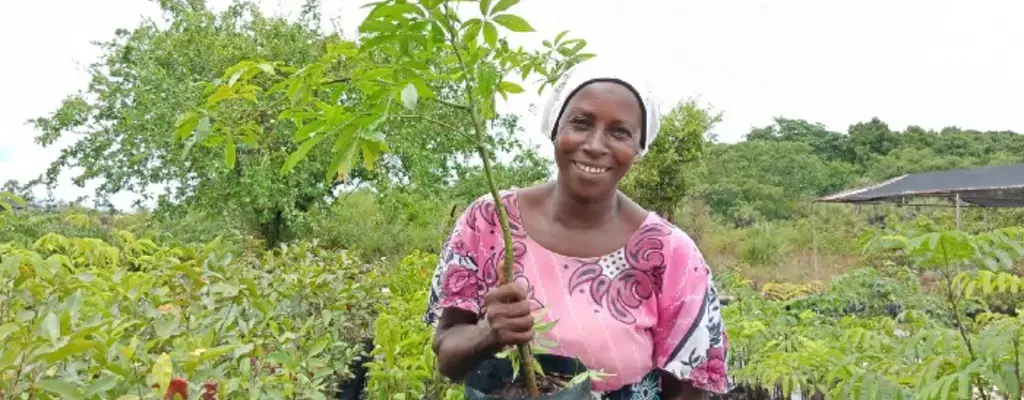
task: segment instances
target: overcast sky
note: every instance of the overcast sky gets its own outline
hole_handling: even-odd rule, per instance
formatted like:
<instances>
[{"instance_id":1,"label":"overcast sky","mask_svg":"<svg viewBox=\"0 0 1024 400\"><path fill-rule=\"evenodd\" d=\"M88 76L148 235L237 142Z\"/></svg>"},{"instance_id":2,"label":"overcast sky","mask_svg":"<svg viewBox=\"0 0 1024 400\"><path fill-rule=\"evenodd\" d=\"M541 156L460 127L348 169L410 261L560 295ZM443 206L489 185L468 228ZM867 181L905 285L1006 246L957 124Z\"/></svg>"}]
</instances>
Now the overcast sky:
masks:
<instances>
[{"instance_id":1,"label":"overcast sky","mask_svg":"<svg viewBox=\"0 0 1024 400\"><path fill-rule=\"evenodd\" d=\"M660 0L523 0L517 10L539 30L523 39L536 42L565 29L589 42L592 53L646 71L666 109L681 98L694 96L724 113L724 121L715 131L723 141L739 141L750 127L768 125L775 116L807 119L844 132L849 125L877 115L897 130L912 124L937 130L950 125L983 130L1024 130L1024 26L1018 22L1024 6L1020 1L876 0L739 0L717 1ZM63 97L85 87L88 79L83 67L100 54L90 41L110 38L116 28L133 28L143 15L158 16L156 6L147 0L37 0L4 2L0 7L0 48L6 56L0 67L5 92L0 113L0 183L9 179L28 180L40 174L59 152L56 148L43 149L32 142L37 133L23 121L53 111ZM349 35L365 14L358 8L364 0L323 0L325 17L341 17L341 27ZM507 109L524 115L523 128L529 133L537 132L537 118L527 112L529 104L540 101L533 92L517 97ZM266 10L294 14L302 0L262 0ZM56 195L67 200L91 192L91 187L81 190L65 180ZM119 195L114 204L127 208L132 197ZM212 0L220 8L227 0Z\"/></svg>"}]
</instances>

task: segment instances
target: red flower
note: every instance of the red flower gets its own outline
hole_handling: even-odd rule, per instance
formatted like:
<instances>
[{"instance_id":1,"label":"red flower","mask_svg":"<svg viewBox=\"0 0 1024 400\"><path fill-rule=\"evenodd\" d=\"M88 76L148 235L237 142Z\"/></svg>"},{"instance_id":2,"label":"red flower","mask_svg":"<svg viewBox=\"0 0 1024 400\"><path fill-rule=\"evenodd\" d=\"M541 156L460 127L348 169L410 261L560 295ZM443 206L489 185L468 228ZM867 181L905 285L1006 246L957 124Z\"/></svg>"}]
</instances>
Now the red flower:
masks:
<instances>
[{"instance_id":1,"label":"red flower","mask_svg":"<svg viewBox=\"0 0 1024 400\"><path fill-rule=\"evenodd\" d=\"M188 381L183 378L173 378L170 382L164 397L164 400L175 400L175 395L179 395L182 400L188 400Z\"/></svg>"},{"instance_id":2,"label":"red flower","mask_svg":"<svg viewBox=\"0 0 1024 400\"><path fill-rule=\"evenodd\" d=\"M481 287L481 283L475 272L466 268L455 264L451 264L445 273L442 283L444 295L449 298L474 298L479 292Z\"/></svg>"},{"instance_id":3,"label":"red flower","mask_svg":"<svg viewBox=\"0 0 1024 400\"><path fill-rule=\"evenodd\" d=\"M215 381L209 381L203 384L203 392L200 400L217 400L218 387L218 383Z\"/></svg>"}]
</instances>

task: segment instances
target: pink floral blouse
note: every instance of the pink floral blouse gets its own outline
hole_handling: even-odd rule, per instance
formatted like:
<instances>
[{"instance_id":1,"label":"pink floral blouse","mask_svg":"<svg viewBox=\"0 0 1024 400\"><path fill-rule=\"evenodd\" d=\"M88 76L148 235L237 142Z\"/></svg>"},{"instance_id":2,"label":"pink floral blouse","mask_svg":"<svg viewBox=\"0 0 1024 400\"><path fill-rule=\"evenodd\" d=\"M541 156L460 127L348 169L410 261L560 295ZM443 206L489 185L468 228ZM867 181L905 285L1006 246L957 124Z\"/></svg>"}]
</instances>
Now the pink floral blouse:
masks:
<instances>
[{"instance_id":1,"label":"pink floral blouse","mask_svg":"<svg viewBox=\"0 0 1024 400\"><path fill-rule=\"evenodd\" d=\"M559 355L577 357L588 367L611 375L593 383L593 391L605 394L629 389L633 398L656 397L660 384L655 373L659 368L706 391L723 394L731 387L726 368L728 343L710 270L697 247L688 235L652 212L625 246L601 257L584 259L556 254L532 240L522 228L516 192L508 191L503 194L503 202L508 211L513 235L515 281L525 287L535 308L547 310L545 318L559 321L547 337L559 345L550 351ZM435 324L443 308L454 307L482 314L483 297L488 290L496 286L503 253L503 241L494 202L489 195L478 199L462 214L444 247L435 273L425 322Z\"/></svg>"}]
</instances>

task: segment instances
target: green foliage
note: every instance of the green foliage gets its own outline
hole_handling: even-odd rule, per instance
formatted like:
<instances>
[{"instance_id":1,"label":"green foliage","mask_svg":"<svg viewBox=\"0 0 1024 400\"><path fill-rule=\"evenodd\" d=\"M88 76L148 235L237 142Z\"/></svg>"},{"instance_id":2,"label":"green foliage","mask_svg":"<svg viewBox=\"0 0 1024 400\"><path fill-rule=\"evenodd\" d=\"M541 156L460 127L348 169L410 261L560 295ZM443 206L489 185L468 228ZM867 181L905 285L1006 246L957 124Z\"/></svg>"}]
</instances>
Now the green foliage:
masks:
<instances>
[{"instance_id":1,"label":"green foliage","mask_svg":"<svg viewBox=\"0 0 1024 400\"><path fill-rule=\"evenodd\" d=\"M924 234L910 238L890 236L880 240L890 254L893 250L910 260L914 268L887 267L881 270L864 269L836 277L826 291L817 294L801 285L764 286L768 299L741 280L727 274L719 278L721 289L737 298L723 309L730 337L732 372L737 381L748 388L789 393L798 391L806 395L821 393L831 398L931 399L936 398L1020 398L1024 359L1020 354L1020 342L1024 337L1024 316L997 314L983 305L971 313L965 312L967 303L981 299L977 296L995 293L1017 293L1024 287L1020 277L1005 270L1006 262L1024 259L1024 231L1016 227L975 235L952 231ZM923 289L917 279L920 269L942 271L942 283L933 291Z\"/></svg>"},{"instance_id":2,"label":"green foliage","mask_svg":"<svg viewBox=\"0 0 1024 400\"><path fill-rule=\"evenodd\" d=\"M118 245L87 238L69 238L53 234L41 238L30 248L9 244L0 245L0 342L0 392L43 399L158 398L184 384L188 394L197 399L202 391L213 391L221 398L328 398L340 377L348 376L347 364L360 350L355 346L369 327L380 291L368 280L370 267L342 252L328 252L302 243L261 254L249 254L237 259L222 251L218 240L199 248L165 247L121 231Z\"/></svg>"},{"instance_id":3,"label":"green foliage","mask_svg":"<svg viewBox=\"0 0 1024 400\"><path fill-rule=\"evenodd\" d=\"M41 181L51 186L72 165L83 169L73 180L80 186L93 179L100 182L96 194L101 202L117 192L130 191L145 199L162 188L157 211L168 219L181 219L192 213L216 217L221 223L262 239L269 248L297 237L314 209L331 201L347 182L324 179L325 166L333 164L340 169L340 158L353 161L345 166L355 184L368 183L382 190L397 186L435 195L454 185L460 168L477 149L476 143L459 134L473 125L469 115L436 102L416 101L420 113L384 119L369 117L352 120L349 105L360 104L372 109L383 100L367 93L363 84L385 78L395 56L387 43L365 47L355 56L356 43L318 31L317 1L309 2L295 21L263 15L254 3L237 0L223 13L213 13L203 1L162 1L165 19L145 22L132 30L119 30L113 39L99 45L104 54L90 69L91 83L87 90L69 97L54 113L31 121L41 132L36 141L46 147L74 134L74 141L52 164ZM518 158L523 144L514 137L517 118L495 114L489 141L495 150ZM448 74L415 81L421 90L444 97L458 89ZM528 156L526 162L508 168L539 171L545 162ZM320 145L331 134L341 134L331 145ZM359 165L357 155L373 156ZM500 85L507 91L516 91L508 83ZM398 93L393 111L400 110ZM358 124L359 137L350 133ZM365 79L353 83L352 74ZM376 159L386 149L390 155Z\"/></svg>"},{"instance_id":4,"label":"green foliage","mask_svg":"<svg viewBox=\"0 0 1024 400\"><path fill-rule=\"evenodd\" d=\"M436 357L432 349L433 330L421 321L429 296L429 285L424 285L430 278L437 263L437 255L418 252L413 252L399 262L391 269L379 274L380 282L389 289L387 299L379 308L379 315L374 324L375 347L372 353L373 360L367 364L368 374L367 395L372 398L389 399L416 399L425 398L451 400L463 399L463 391L440 376L436 369Z\"/></svg>"},{"instance_id":5,"label":"green foliage","mask_svg":"<svg viewBox=\"0 0 1024 400\"><path fill-rule=\"evenodd\" d=\"M446 2L430 1L415 3L385 1L371 4L372 10L360 27L360 39L357 44L336 39L327 42L324 54L314 62L297 67L284 63L270 63L246 60L226 69L222 77L208 88L206 104L196 112L186 113L178 122L178 140L192 140L193 121L204 121L204 115L220 112L226 101L266 103L279 98L287 107L278 117L300 127L293 138L300 146L291 153L281 172L288 173L322 143L330 143L331 160L326 165L327 181L344 180L358 163L371 171L382 154L390 149L388 123L411 120L438 125L449 143L469 144L481 151L493 152L491 139L485 139L483 151L475 133L496 119L493 98L523 91L519 85L509 80L509 73L519 73L524 80L532 73L541 74L546 82L553 81L560 72L589 56L580 52L584 43L580 40L555 41L547 50L532 53L512 48L503 40L479 42L479 33L501 26L516 32L533 30L522 18L507 13L489 14L463 21ZM213 133L204 142L232 153L226 133L216 133L224 118L213 118ZM440 118L453 112L459 113L467 124L453 125ZM254 79L272 79L269 89L253 83ZM420 99L427 100L437 108L420 109ZM513 3L495 4L495 9L506 11ZM420 112L410 115L403 108Z\"/></svg>"},{"instance_id":6,"label":"green foliage","mask_svg":"<svg viewBox=\"0 0 1024 400\"><path fill-rule=\"evenodd\" d=\"M701 107L694 98L680 103L661 119L661 131L649 151L633 168L621 184L622 190L633 199L673 221L676 209L695 184L692 175L696 163L703 159L705 151L705 136L721 119L721 114Z\"/></svg>"},{"instance_id":7,"label":"green foliage","mask_svg":"<svg viewBox=\"0 0 1024 400\"><path fill-rule=\"evenodd\" d=\"M713 209L741 225L763 220L776 220L796 215L802 202L811 197L821 195L845 187L848 180L850 166L841 163L825 161L811 153L812 147L804 143L784 141L747 141L732 145L716 145L711 147L705 180L700 194Z\"/></svg>"},{"instance_id":8,"label":"green foliage","mask_svg":"<svg viewBox=\"0 0 1024 400\"><path fill-rule=\"evenodd\" d=\"M752 128L744 141L734 144L717 144L712 146L707 157L707 166L696 196L708 203L715 215L726 217L729 222L742 226L755 221L789 219L806 215L798 205L811 198L840 191L854 186L872 183L909 173L1024 162L1024 136L1013 132L983 132L949 127L937 132L911 126L901 132L890 129L886 123L876 118L849 126L848 132L833 132L819 124L779 117L770 126Z\"/></svg>"},{"instance_id":9,"label":"green foliage","mask_svg":"<svg viewBox=\"0 0 1024 400\"><path fill-rule=\"evenodd\" d=\"M13 212L15 207L22 208L26 206L26 201L22 197L18 196L11 192L5 191L0 192L0 211Z\"/></svg>"},{"instance_id":10,"label":"green foliage","mask_svg":"<svg viewBox=\"0 0 1024 400\"><path fill-rule=\"evenodd\" d=\"M239 1L220 14L210 11L203 1L161 1L165 16L163 23L147 20L133 30L119 30L112 40L98 44L103 52L101 59L90 67L91 83L86 92L70 96L52 115L32 121L43 132L36 140L47 147L61 138L75 133L75 140L50 167L43 182L54 185L61 173L72 165L83 169L73 180L79 186L93 179L100 181L96 194L101 200L121 191L134 192L144 199L163 186L159 210L179 218L185 210L220 215L233 224L258 232L271 246L287 238L288 222L331 194L332 186L311 177L316 168L302 168L290 179L280 179L277 173L288 154L295 128L272 117L284 109L278 104L233 102L223 114L231 124L211 125L209 118L193 114L179 115L204 95L204 83L216 78L220 72L243 59L269 59L301 64L323 55L315 15L303 14L298 23L263 15L255 4ZM175 144L174 138L194 129L196 135L182 146ZM219 142L224 150L194 145L198 143ZM227 155L233 168L225 170L219 162ZM254 94L245 92L239 95L249 97Z\"/></svg>"},{"instance_id":11,"label":"green foliage","mask_svg":"<svg viewBox=\"0 0 1024 400\"><path fill-rule=\"evenodd\" d=\"M290 106L278 116L300 127L294 138L300 147L290 154L281 171L285 175L324 140L331 138L331 160L326 169L326 182L346 179L359 160L368 171L389 148L382 124L392 120L413 119L429 122L445 129L445 134L474 144L481 159L489 190L496 202L507 249L511 249L511 236L506 213L501 204L492 168L495 149L486 128L496 118L495 97L522 92L522 87L509 78L516 73L522 80L534 75L540 76L540 89L555 82L561 73L592 56L580 52L586 43L579 39L564 40L565 31L546 44L545 50L531 52L511 48L505 39L499 40L496 25L514 32L528 32L534 29L522 18L506 11L516 2L480 3L480 17L463 20L448 1L426 0L413 3L390 0L366 5L372 10L360 26L360 43L328 42L326 54L317 62L298 68L250 60L243 61L227 69L223 78L208 87L206 105L196 112L186 113L178 120L176 140L193 140L190 132L204 126L209 114L221 111L216 105L226 100L259 102L260 87L249 82L253 78L280 73L289 74L265 92L283 98ZM464 115L472 124L467 127L453 126L424 113L406 115L402 109L415 112L420 98L432 100ZM235 162L233 140L229 133L215 134L203 139L213 146L223 146L226 164L231 167ZM511 282L512 252L507 250L502 282ZM532 369L528 368L526 383L531 395L538 395ZM520 347L522 360L530 360L526 350ZM482 30L484 42L479 41Z\"/></svg>"}]
</instances>

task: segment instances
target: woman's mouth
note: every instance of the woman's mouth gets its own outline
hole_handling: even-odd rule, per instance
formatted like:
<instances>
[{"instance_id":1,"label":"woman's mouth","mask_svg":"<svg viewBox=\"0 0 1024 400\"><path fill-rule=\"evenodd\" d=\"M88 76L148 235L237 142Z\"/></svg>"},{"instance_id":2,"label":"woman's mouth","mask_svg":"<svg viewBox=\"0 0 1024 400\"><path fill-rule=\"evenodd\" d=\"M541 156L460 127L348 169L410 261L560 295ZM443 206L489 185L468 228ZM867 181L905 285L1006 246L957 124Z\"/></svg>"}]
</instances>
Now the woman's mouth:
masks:
<instances>
[{"instance_id":1,"label":"woman's mouth","mask_svg":"<svg viewBox=\"0 0 1024 400\"><path fill-rule=\"evenodd\" d=\"M611 170L611 168L601 167L583 164L577 162L573 162L573 165L578 169L588 174L597 175L605 173Z\"/></svg>"}]
</instances>

